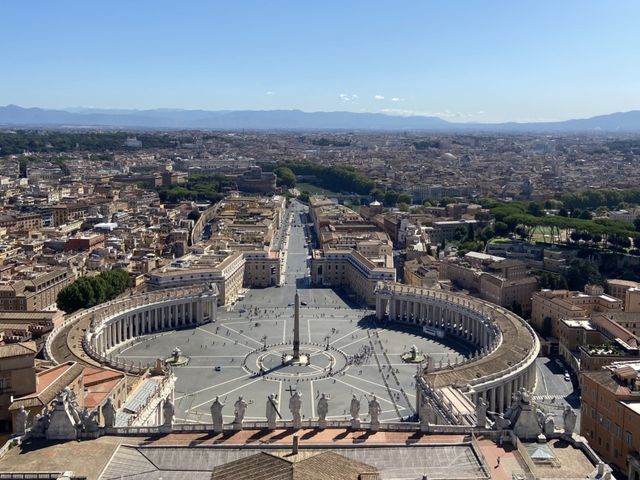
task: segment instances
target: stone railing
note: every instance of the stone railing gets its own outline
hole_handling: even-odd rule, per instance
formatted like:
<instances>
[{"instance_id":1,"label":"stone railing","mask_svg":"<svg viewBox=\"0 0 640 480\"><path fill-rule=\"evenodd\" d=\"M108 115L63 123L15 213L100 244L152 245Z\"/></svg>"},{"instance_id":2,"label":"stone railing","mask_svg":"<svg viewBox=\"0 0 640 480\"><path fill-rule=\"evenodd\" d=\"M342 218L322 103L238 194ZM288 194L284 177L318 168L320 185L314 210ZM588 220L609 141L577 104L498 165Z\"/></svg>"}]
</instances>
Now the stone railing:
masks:
<instances>
[{"instance_id":1,"label":"stone railing","mask_svg":"<svg viewBox=\"0 0 640 480\"><path fill-rule=\"evenodd\" d=\"M143 426L109 427L103 428L102 433L106 435L123 436L131 436L154 435L162 433L209 433L214 431L214 424L173 424L170 429L162 426ZM483 428L461 425L428 425L427 433L442 434L464 434L479 433L487 430ZM388 422L379 424L377 431L388 432L416 432L425 430L418 422ZM333 421L327 421L326 429L351 429L351 420ZM248 430L269 429L266 421L243 422L242 429ZM319 420L303 420L300 429L319 429ZM294 429L293 420L277 421L276 429ZM360 427L356 431L372 431L370 422L361 421ZM237 430L236 425L231 423L223 425L223 432L229 432Z\"/></svg>"}]
</instances>

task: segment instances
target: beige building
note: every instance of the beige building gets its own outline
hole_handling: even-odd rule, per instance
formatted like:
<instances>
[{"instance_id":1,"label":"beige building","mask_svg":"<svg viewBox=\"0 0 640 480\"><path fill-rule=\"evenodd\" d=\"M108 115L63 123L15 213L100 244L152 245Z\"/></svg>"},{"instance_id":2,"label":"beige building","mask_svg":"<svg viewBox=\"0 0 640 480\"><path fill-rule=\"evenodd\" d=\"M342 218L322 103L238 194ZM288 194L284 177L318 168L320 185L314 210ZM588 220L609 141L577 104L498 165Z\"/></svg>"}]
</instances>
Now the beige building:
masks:
<instances>
[{"instance_id":1,"label":"beige building","mask_svg":"<svg viewBox=\"0 0 640 480\"><path fill-rule=\"evenodd\" d=\"M498 257L470 252L462 259L455 257L446 258L441 265L441 279L449 279L460 288L479 293L480 297L493 303L509 308L520 306L523 315L528 316L531 311L531 297L537 289L537 281L534 277L527 274L526 264L518 260L506 260Z\"/></svg>"},{"instance_id":2,"label":"beige building","mask_svg":"<svg viewBox=\"0 0 640 480\"><path fill-rule=\"evenodd\" d=\"M278 285L281 274L281 265L278 251L262 251L235 251L231 253L217 253L190 254L176 260L169 265L150 273L148 282L151 289L170 288L200 284L215 283L219 291L218 304L223 305L235 302L242 293L243 288L261 288Z\"/></svg>"},{"instance_id":3,"label":"beige building","mask_svg":"<svg viewBox=\"0 0 640 480\"><path fill-rule=\"evenodd\" d=\"M13 398L31 393L36 390L36 379L35 358L37 351L35 342L27 342L5 345L0 345L0 432L9 432L13 431L12 421L9 409Z\"/></svg>"},{"instance_id":4,"label":"beige building","mask_svg":"<svg viewBox=\"0 0 640 480\"><path fill-rule=\"evenodd\" d=\"M311 266L311 280L313 284L321 286L344 287L371 306L375 303L375 287L377 281L395 281L395 270L393 260L393 245L388 235L377 226L362 217L356 212L321 196L315 196L310 199L310 216L313 221L320 248L312 253Z\"/></svg>"},{"instance_id":5,"label":"beige building","mask_svg":"<svg viewBox=\"0 0 640 480\"><path fill-rule=\"evenodd\" d=\"M534 294L532 298L532 305L531 324L539 331L555 336L559 319L587 319L595 312L604 312L621 311L622 301L609 295L605 295L601 287L587 285L585 293L566 290L543 290Z\"/></svg>"},{"instance_id":6,"label":"beige building","mask_svg":"<svg viewBox=\"0 0 640 480\"><path fill-rule=\"evenodd\" d=\"M69 269L63 268L56 268L47 272L34 272L0 286L0 310L26 311L45 310L51 308L55 303L60 290L73 282L77 277L75 273Z\"/></svg>"}]
</instances>

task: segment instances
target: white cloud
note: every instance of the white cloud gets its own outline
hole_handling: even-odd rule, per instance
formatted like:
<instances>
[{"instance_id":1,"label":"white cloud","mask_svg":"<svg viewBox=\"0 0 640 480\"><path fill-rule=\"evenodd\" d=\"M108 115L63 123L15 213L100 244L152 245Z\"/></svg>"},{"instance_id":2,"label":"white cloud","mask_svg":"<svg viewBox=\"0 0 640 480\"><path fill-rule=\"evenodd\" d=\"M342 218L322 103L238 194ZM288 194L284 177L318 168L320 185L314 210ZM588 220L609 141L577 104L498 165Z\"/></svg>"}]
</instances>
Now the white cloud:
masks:
<instances>
[{"instance_id":1,"label":"white cloud","mask_svg":"<svg viewBox=\"0 0 640 480\"><path fill-rule=\"evenodd\" d=\"M378 94L374 96L374 99L377 100L384 100L385 97L381 95Z\"/></svg>"},{"instance_id":2,"label":"white cloud","mask_svg":"<svg viewBox=\"0 0 640 480\"><path fill-rule=\"evenodd\" d=\"M390 99L392 100L390 101L395 102L399 102L403 100L404 99L402 99L398 97L394 97Z\"/></svg>"},{"instance_id":3,"label":"white cloud","mask_svg":"<svg viewBox=\"0 0 640 480\"><path fill-rule=\"evenodd\" d=\"M345 103L350 103L348 102L354 103L358 103L355 101L359 98L357 94L351 94L351 95L343 93L340 93L339 96L340 100Z\"/></svg>"},{"instance_id":4,"label":"white cloud","mask_svg":"<svg viewBox=\"0 0 640 480\"><path fill-rule=\"evenodd\" d=\"M274 92L272 91L268 91L267 90L266 95L274 95Z\"/></svg>"},{"instance_id":5,"label":"white cloud","mask_svg":"<svg viewBox=\"0 0 640 480\"><path fill-rule=\"evenodd\" d=\"M381 110L381 112L389 115L404 116L431 116L446 119L452 119L465 120L473 118L477 114L458 112L453 112L448 110L432 112L434 111L423 111L406 109L392 108L386 108Z\"/></svg>"}]
</instances>

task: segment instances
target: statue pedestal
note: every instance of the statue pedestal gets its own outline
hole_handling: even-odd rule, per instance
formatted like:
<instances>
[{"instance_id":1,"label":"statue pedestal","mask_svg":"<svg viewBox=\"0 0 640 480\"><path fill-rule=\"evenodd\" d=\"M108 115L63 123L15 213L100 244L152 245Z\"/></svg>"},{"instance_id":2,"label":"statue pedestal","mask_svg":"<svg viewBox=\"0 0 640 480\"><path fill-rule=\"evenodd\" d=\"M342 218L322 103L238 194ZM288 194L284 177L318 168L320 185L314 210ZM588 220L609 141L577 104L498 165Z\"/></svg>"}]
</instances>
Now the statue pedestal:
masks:
<instances>
[{"instance_id":1,"label":"statue pedestal","mask_svg":"<svg viewBox=\"0 0 640 480\"><path fill-rule=\"evenodd\" d=\"M235 422L231 425L233 425L233 429L234 431L238 431L242 430L242 423L236 422Z\"/></svg>"},{"instance_id":2,"label":"statue pedestal","mask_svg":"<svg viewBox=\"0 0 640 480\"><path fill-rule=\"evenodd\" d=\"M380 426L380 421L370 422L370 426L369 430L373 432L377 432L378 431Z\"/></svg>"},{"instance_id":3,"label":"statue pedestal","mask_svg":"<svg viewBox=\"0 0 640 480\"><path fill-rule=\"evenodd\" d=\"M268 420L267 423L267 428L271 430L275 430L277 427L276 420Z\"/></svg>"},{"instance_id":4,"label":"statue pedestal","mask_svg":"<svg viewBox=\"0 0 640 480\"><path fill-rule=\"evenodd\" d=\"M359 419L352 419L351 422L351 429L356 430L360 429L360 426L361 424Z\"/></svg>"},{"instance_id":5,"label":"statue pedestal","mask_svg":"<svg viewBox=\"0 0 640 480\"><path fill-rule=\"evenodd\" d=\"M223 430L223 423L220 423L218 422L213 424L213 429L214 433L221 433Z\"/></svg>"},{"instance_id":6,"label":"statue pedestal","mask_svg":"<svg viewBox=\"0 0 640 480\"><path fill-rule=\"evenodd\" d=\"M295 429L297 430L302 428L302 425L301 418L299 417L293 419L293 429Z\"/></svg>"},{"instance_id":7,"label":"statue pedestal","mask_svg":"<svg viewBox=\"0 0 640 480\"><path fill-rule=\"evenodd\" d=\"M325 419L321 419L318 421L318 425L319 429L323 430L326 429L327 425L327 420Z\"/></svg>"},{"instance_id":8,"label":"statue pedestal","mask_svg":"<svg viewBox=\"0 0 640 480\"><path fill-rule=\"evenodd\" d=\"M170 434L172 431L172 426L170 425L161 425L159 429L160 433L163 434Z\"/></svg>"},{"instance_id":9,"label":"statue pedestal","mask_svg":"<svg viewBox=\"0 0 640 480\"><path fill-rule=\"evenodd\" d=\"M422 420L421 418L420 425L420 431L423 432L429 432L429 427L430 427L429 423L426 419Z\"/></svg>"}]
</instances>

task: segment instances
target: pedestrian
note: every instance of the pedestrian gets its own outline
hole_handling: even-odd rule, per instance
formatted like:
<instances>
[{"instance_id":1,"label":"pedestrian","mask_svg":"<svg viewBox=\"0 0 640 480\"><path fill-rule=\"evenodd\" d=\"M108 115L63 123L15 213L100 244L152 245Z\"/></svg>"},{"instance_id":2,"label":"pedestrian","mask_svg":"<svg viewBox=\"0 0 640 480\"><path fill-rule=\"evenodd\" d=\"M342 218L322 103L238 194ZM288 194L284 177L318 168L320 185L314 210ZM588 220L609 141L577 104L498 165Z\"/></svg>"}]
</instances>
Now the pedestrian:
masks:
<instances>
[{"instance_id":1,"label":"pedestrian","mask_svg":"<svg viewBox=\"0 0 640 480\"><path fill-rule=\"evenodd\" d=\"M499 455L497 458L497 463L496 467L497 469L500 465L501 458Z\"/></svg>"}]
</instances>

